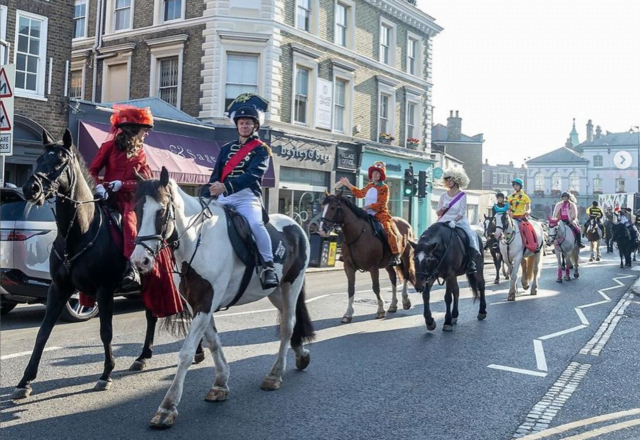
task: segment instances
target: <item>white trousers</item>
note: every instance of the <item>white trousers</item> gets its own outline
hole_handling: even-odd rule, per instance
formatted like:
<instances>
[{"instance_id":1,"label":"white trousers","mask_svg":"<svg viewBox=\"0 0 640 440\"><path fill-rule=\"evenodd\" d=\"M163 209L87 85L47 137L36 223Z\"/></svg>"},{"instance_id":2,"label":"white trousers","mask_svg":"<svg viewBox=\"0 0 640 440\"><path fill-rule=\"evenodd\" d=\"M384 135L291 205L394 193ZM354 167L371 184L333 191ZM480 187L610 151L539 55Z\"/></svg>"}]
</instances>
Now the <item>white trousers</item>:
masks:
<instances>
[{"instance_id":1,"label":"white trousers","mask_svg":"<svg viewBox=\"0 0 640 440\"><path fill-rule=\"evenodd\" d=\"M248 188L225 197L223 194L218 197L218 202L225 205L229 205L236 209L239 213L247 219L255 239L259 251L262 257L265 262L273 262L273 256L270 238L262 219L262 205L260 199Z\"/></svg>"}]
</instances>

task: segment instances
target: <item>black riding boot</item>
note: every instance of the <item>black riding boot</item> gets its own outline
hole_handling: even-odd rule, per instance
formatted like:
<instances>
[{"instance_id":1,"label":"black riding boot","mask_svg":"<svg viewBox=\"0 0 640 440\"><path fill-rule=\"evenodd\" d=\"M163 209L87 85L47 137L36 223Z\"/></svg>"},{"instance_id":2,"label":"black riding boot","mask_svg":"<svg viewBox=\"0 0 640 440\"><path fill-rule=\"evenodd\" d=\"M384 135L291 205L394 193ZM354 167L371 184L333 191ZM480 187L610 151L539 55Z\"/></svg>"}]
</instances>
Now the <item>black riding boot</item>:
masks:
<instances>
[{"instance_id":1,"label":"black riding boot","mask_svg":"<svg viewBox=\"0 0 640 440\"><path fill-rule=\"evenodd\" d=\"M401 262L398 254L392 254L389 262L388 266L398 266Z\"/></svg>"},{"instance_id":2,"label":"black riding boot","mask_svg":"<svg viewBox=\"0 0 640 440\"><path fill-rule=\"evenodd\" d=\"M467 266L467 274L472 274L477 272L476 261L476 259L481 256L480 255L478 251L474 248L470 246L467 249L467 253L469 260Z\"/></svg>"},{"instance_id":3,"label":"black riding boot","mask_svg":"<svg viewBox=\"0 0 640 440\"><path fill-rule=\"evenodd\" d=\"M141 278L139 272L131 262L127 260L127 265L121 282L120 289L124 292L134 291L141 289Z\"/></svg>"},{"instance_id":4,"label":"black riding boot","mask_svg":"<svg viewBox=\"0 0 640 440\"><path fill-rule=\"evenodd\" d=\"M278 277L273 262L266 262L263 267L260 277L261 282L263 290L266 290L278 287L279 285Z\"/></svg>"}]
</instances>

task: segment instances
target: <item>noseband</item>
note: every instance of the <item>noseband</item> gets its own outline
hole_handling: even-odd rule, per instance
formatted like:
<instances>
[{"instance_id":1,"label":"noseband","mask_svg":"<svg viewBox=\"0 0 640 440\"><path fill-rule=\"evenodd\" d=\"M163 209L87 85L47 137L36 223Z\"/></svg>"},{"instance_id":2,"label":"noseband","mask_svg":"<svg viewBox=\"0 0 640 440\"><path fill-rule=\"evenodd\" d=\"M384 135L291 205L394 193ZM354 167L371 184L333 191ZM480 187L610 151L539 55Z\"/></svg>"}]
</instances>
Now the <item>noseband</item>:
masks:
<instances>
[{"instance_id":1,"label":"noseband","mask_svg":"<svg viewBox=\"0 0 640 440\"><path fill-rule=\"evenodd\" d=\"M173 246L175 250L179 242L177 239L171 242L169 241L171 237L165 237L170 221L175 221L176 217L175 212L175 205L170 193L168 193L169 201L165 210L165 214L162 220L162 226L159 234L142 236L138 235L134 241L134 244L142 246L154 259L158 257L159 253L166 247ZM159 244L155 250L145 242L150 240L157 241Z\"/></svg>"},{"instance_id":2,"label":"noseband","mask_svg":"<svg viewBox=\"0 0 640 440\"><path fill-rule=\"evenodd\" d=\"M73 202L76 206L83 203L73 199L73 193L69 196L62 194L58 191L60 184L58 180L64 172L68 170L70 165L74 160L75 156L72 150L64 148L58 147L67 157L67 159L61 167L48 175L41 172L37 172L33 174L33 177L40 187L43 194L45 187L44 183L47 183L52 195ZM76 173L69 172L69 183L70 193L74 190L77 179Z\"/></svg>"},{"instance_id":3,"label":"noseband","mask_svg":"<svg viewBox=\"0 0 640 440\"><path fill-rule=\"evenodd\" d=\"M341 201L338 201L337 204L336 211L334 214L333 219L329 219L325 217L321 217L321 222L325 222L328 224L329 230L333 229L337 226L342 227L340 226L344 226L344 222L339 222L336 220L341 213L342 215L342 210L343 210Z\"/></svg>"}]
</instances>

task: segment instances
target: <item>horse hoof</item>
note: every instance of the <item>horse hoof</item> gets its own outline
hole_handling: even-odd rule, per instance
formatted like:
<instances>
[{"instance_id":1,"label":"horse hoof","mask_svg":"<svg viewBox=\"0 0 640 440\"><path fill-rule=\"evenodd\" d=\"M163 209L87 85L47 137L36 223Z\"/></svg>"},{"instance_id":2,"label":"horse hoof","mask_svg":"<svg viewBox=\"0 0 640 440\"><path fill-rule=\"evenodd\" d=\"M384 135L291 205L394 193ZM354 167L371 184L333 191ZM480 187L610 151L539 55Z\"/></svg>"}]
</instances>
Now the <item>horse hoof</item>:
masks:
<instances>
[{"instance_id":1,"label":"horse hoof","mask_svg":"<svg viewBox=\"0 0 640 440\"><path fill-rule=\"evenodd\" d=\"M170 428L174 425L178 414L177 411L172 412L167 414L166 417L163 417L163 412L158 411L150 421L150 427L154 429L158 429L162 430Z\"/></svg>"},{"instance_id":2,"label":"horse hoof","mask_svg":"<svg viewBox=\"0 0 640 440\"><path fill-rule=\"evenodd\" d=\"M562 283L563 282L562 278L559 278L555 281L558 283Z\"/></svg>"},{"instance_id":3,"label":"horse hoof","mask_svg":"<svg viewBox=\"0 0 640 440\"><path fill-rule=\"evenodd\" d=\"M193 363L196 364L198 364L205 360L205 354L204 352L200 352L195 354Z\"/></svg>"},{"instance_id":4,"label":"horse hoof","mask_svg":"<svg viewBox=\"0 0 640 440\"><path fill-rule=\"evenodd\" d=\"M569 276L565 276L564 279L566 281L571 281L571 278Z\"/></svg>"},{"instance_id":5,"label":"horse hoof","mask_svg":"<svg viewBox=\"0 0 640 440\"><path fill-rule=\"evenodd\" d=\"M411 309L411 302L409 301L405 302L403 302L403 308L404 310L408 310Z\"/></svg>"},{"instance_id":6,"label":"horse hoof","mask_svg":"<svg viewBox=\"0 0 640 440\"><path fill-rule=\"evenodd\" d=\"M107 379L109 380L98 380L98 381L94 387L94 391L105 391L110 389L112 384L112 379Z\"/></svg>"},{"instance_id":7,"label":"horse hoof","mask_svg":"<svg viewBox=\"0 0 640 440\"><path fill-rule=\"evenodd\" d=\"M444 324L443 327L442 331L445 332L452 332L453 330L453 326L448 324Z\"/></svg>"},{"instance_id":8,"label":"horse hoof","mask_svg":"<svg viewBox=\"0 0 640 440\"><path fill-rule=\"evenodd\" d=\"M426 323L427 330L432 331L436 329L437 326L434 320L431 324Z\"/></svg>"},{"instance_id":9,"label":"horse hoof","mask_svg":"<svg viewBox=\"0 0 640 440\"><path fill-rule=\"evenodd\" d=\"M522 286L525 291L529 289L529 285L524 285Z\"/></svg>"},{"instance_id":10,"label":"horse hoof","mask_svg":"<svg viewBox=\"0 0 640 440\"><path fill-rule=\"evenodd\" d=\"M509 294L507 300L508 301L515 301L516 299L515 294Z\"/></svg>"},{"instance_id":11,"label":"horse hoof","mask_svg":"<svg viewBox=\"0 0 640 440\"><path fill-rule=\"evenodd\" d=\"M385 312L383 311L379 312L377 312L375 319L381 319L385 318Z\"/></svg>"},{"instance_id":12,"label":"horse hoof","mask_svg":"<svg viewBox=\"0 0 640 440\"><path fill-rule=\"evenodd\" d=\"M396 313L397 311L397 306L390 306L387 311L389 313Z\"/></svg>"},{"instance_id":13,"label":"horse hoof","mask_svg":"<svg viewBox=\"0 0 640 440\"><path fill-rule=\"evenodd\" d=\"M601 259L602 258L598 257L597 256L596 261L601 261Z\"/></svg>"},{"instance_id":14,"label":"horse hoof","mask_svg":"<svg viewBox=\"0 0 640 440\"><path fill-rule=\"evenodd\" d=\"M457 324L458 318L452 318L451 323L453 324L451 325L455 325Z\"/></svg>"},{"instance_id":15,"label":"horse hoof","mask_svg":"<svg viewBox=\"0 0 640 440\"><path fill-rule=\"evenodd\" d=\"M486 319L487 313L478 313L477 318L478 320L482 320Z\"/></svg>"},{"instance_id":16,"label":"horse hoof","mask_svg":"<svg viewBox=\"0 0 640 440\"><path fill-rule=\"evenodd\" d=\"M495 279L494 282L494 284L499 284L500 280L499 282L499 279Z\"/></svg>"},{"instance_id":17,"label":"horse hoof","mask_svg":"<svg viewBox=\"0 0 640 440\"><path fill-rule=\"evenodd\" d=\"M306 353L305 355L298 357L296 357L296 368L299 370L303 370L309 365L310 361L310 353Z\"/></svg>"},{"instance_id":18,"label":"horse hoof","mask_svg":"<svg viewBox=\"0 0 640 440\"><path fill-rule=\"evenodd\" d=\"M341 320L341 323L351 323L352 321L352 317L348 316L345 315Z\"/></svg>"},{"instance_id":19,"label":"horse hoof","mask_svg":"<svg viewBox=\"0 0 640 440\"><path fill-rule=\"evenodd\" d=\"M212 387L206 396L204 400L208 402L221 402L227 400L229 390L224 388L218 387Z\"/></svg>"},{"instance_id":20,"label":"horse hoof","mask_svg":"<svg viewBox=\"0 0 640 440\"><path fill-rule=\"evenodd\" d=\"M129 371L141 371L145 369L146 367L146 362L142 360L135 360L129 368Z\"/></svg>"},{"instance_id":21,"label":"horse hoof","mask_svg":"<svg viewBox=\"0 0 640 440\"><path fill-rule=\"evenodd\" d=\"M14 400L24 399L30 396L32 392L32 389L30 385L28 385L24 388L15 388L10 398Z\"/></svg>"},{"instance_id":22,"label":"horse hoof","mask_svg":"<svg viewBox=\"0 0 640 440\"><path fill-rule=\"evenodd\" d=\"M618 267L623 268L624 268L624 265L622 264Z\"/></svg>"},{"instance_id":23,"label":"horse hoof","mask_svg":"<svg viewBox=\"0 0 640 440\"><path fill-rule=\"evenodd\" d=\"M574 278L577 278L575 279L579 278L580 274L578 273L574 273Z\"/></svg>"},{"instance_id":24,"label":"horse hoof","mask_svg":"<svg viewBox=\"0 0 640 440\"><path fill-rule=\"evenodd\" d=\"M530 296L536 296L537 294L537 290L533 290L533 288L531 292L530 291Z\"/></svg>"},{"instance_id":25,"label":"horse hoof","mask_svg":"<svg viewBox=\"0 0 640 440\"><path fill-rule=\"evenodd\" d=\"M280 389L282 381L280 379L272 377L266 377L263 381L261 385L261 389L265 391L272 391Z\"/></svg>"},{"instance_id":26,"label":"horse hoof","mask_svg":"<svg viewBox=\"0 0 640 440\"><path fill-rule=\"evenodd\" d=\"M589 260L589 262L593 262L594 260L594 259L592 256Z\"/></svg>"}]
</instances>

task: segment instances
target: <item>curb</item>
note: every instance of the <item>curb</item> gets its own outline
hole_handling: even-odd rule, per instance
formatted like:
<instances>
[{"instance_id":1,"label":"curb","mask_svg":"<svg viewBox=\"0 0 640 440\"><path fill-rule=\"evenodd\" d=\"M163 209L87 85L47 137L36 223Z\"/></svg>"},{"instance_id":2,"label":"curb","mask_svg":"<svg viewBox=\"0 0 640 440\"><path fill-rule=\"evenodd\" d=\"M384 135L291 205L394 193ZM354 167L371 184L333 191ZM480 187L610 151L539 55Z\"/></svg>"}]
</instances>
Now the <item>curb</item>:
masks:
<instances>
[{"instance_id":1,"label":"curb","mask_svg":"<svg viewBox=\"0 0 640 440\"><path fill-rule=\"evenodd\" d=\"M629 290L632 293L636 296L640 296L640 278L638 278L632 285Z\"/></svg>"}]
</instances>

